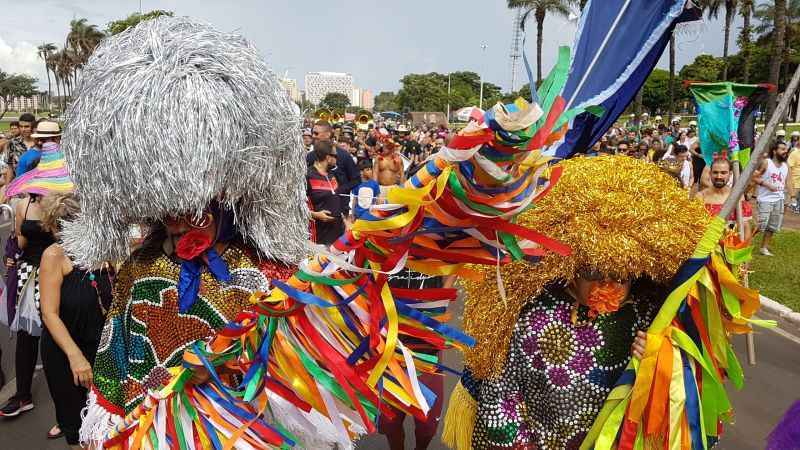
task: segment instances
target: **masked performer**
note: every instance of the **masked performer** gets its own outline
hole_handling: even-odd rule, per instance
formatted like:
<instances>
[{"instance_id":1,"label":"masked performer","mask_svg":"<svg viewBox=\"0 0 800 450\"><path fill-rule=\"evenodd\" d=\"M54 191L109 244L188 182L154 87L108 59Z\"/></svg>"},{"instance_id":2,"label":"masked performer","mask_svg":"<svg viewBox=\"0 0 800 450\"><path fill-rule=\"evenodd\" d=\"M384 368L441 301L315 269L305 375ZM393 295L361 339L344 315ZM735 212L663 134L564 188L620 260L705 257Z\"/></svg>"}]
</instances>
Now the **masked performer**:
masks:
<instances>
[{"instance_id":1,"label":"masked performer","mask_svg":"<svg viewBox=\"0 0 800 450\"><path fill-rule=\"evenodd\" d=\"M141 403L147 390L158 389L171 377L168 368L181 365L183 351L197 341L211 336L248 306L251 293L269 290L272 279L286 279L292 272L288 265L303 257L307 219L303 188L304 168L298 108L282 93L279 83L254 48L238 35L226 34L184 18L161 18L143 23L101 43L85 66L82 81L69 110L63 146L81 203L81 212L74 221L64 224L62 236L65 249L78 264L91 267L105 260L124 261L115 281L115 291L94 364L94 383L80 432L82 442L100 442L123 416ZM146 223L150 231L142 247L128 257L129 229L138 223Z\"/></svg>"},{"instance_id":2,"label":"masked performer","mask_svg":"<svg viewBox=\"0 0 800 450\"><path fill-rule=\"evenodd\" d=\"M563 162L564 173L551 192L537 204L537 208L520 216L520 223L542 231L572 246L572 256L545 255L535 267L520 261L501 268L500 293L494 275L479 283L469 282L464 327L479 343L467 356L467 369L451 400L444 440L458 449L578 449L611 390L629 362L636 333L647 328L668 291L663 285L692 253L709 219L701 203L687 198L674 179L652 165L624 157L605 156L594 158L580 158ZM484 299L500 297L503 290L508 297L491 303ZM635 352L641 356L644 342L637 342Z\"/></svg>"}]
</instances>

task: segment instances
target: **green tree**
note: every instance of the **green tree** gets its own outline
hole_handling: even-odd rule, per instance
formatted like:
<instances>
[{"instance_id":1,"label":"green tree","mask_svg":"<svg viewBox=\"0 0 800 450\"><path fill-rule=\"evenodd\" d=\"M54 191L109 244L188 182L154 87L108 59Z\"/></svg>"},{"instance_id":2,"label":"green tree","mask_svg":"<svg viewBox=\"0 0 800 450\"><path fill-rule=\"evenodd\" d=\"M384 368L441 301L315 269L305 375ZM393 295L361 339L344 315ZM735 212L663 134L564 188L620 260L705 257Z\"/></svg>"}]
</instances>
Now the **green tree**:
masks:
<instances>
[{"instance_id":1,"label":"green tree","mask_svg":"<svg viewBox=\"0 0 800 450\"><path fill-rule=\"evenodd\" d=\"M405 111L446 111L448 100L452 111L465 106L477 106L480 102L480 92L481 78L477 73L469 71L450 72L450 94L448 98L448 75L433 72L426 74L409 74L401 79L402 86L396 98L399 109ZM495 84L484 81L483 86L484 105L492 105L503 98L501 88Z\"/></svg>"},{"instance_id":2,"label":"green tree","mask_svg":"<svg viewBox=\"0 0 800 450\"><path fill-rule=\"evenodd\" d=\"M333 110L344 111L350 104L350 100L348 96L344 94L335 92L327 93L320 103L320 107L327 108Z\"/></svg>"},{"instance_id":3,"label":"green tree","mask_svg":"<svg viewBox=\"0 0 800 450\"><path fill-rule=\"evenodd\" d=\"M172 16L175 14L170 11L158 10L154 10L143 14L137 13L130 14L127 18L110 22L107 26L106 32L110 35L116 35L134 26L143 21L155 18L161 16Z\"/></svg>"},{"instance_id":4,"label":"green tree","mask_svg":"<svg viewBox=\"0 0 800 450\"><path fill-rule=\"evenodd\" d=\"M725 13L724 22L723 64L722 73L722 80L727 82L728 76L728 65L727 60L729 53L729 49L730 31L738 0L703 0L700 5L708 11L709 18L718 18L720 11L724 6Z\"/></svg>"},{"instance_id":5,"label":"green tree","mask_svg":"<svg viewBox=\"0 0 800 450\"><path fill-rule=\"evenodd\" d=\"M0 101L2 101L2 109L0 109L0 120L5 115L8 110L13 99L17 97L27 97L29 98L38 93L36 87L37 79L28 75L20 74L13 74L9 75L4 72L0 71Z\"/></svg>"},{"instance_id":6,"label":"green tree","mask_svg":"<svg viewBox=\"0 0 800 450\"><path fill-rule=\"evenodd\" d=\"M775 1L771 0L763 0L758 2L754 2L753 16L759 24L754 27L755 32L762 36L770 34L774 31L775 23ZM789 29L793 25L797 25L797 22L800 17L800 0L784 0L785 7L786 25Z\"/></svg>"},{"instance_id":7,"label":"green tree","mask_svg":"<svg viewBox=\"0 0 800 450\"><path fill-rule=\"evenodd\" d=\"M741 56L742 78L744 83L749 83L750 77L750 72L752 64L752 54L753 50L752 39L752 28L751 21L754 4L754 0L742 0L740 6L740 14L743 19L743 25L737 41L740 49L739 55ZM730 61L727 61L728 65L726 67L730 67Z\"/></svg>"},{"instance_id":8,"label":"green tree","mask_svg":"<svg viewBox=\"0 0 800 450\"><path fill-rule=\"evenodd\" d=\"M426 74L409 74L400 79L402 86L397 95L397 104L399 108L405 111L445 111L447 103L447 76L433 72ZM451 94L451 98L455 98L455 94ZM451 104L451 108L458 108Z\"/></svg>"},{"instance_id":9,"label":"green tree","mask_svg":"<svg viewBox=\"0 0 800 450\"><path fill-rule=\"evenodd\" d=\"M670 73L666 70L656 68L650 74L641 88L642 104L646 111L653 113L657 113L663 110L669 103L670 83ZM673 78L673 92L682 93L679 82ZM681 100L686 97L681 96Z\"/></svg>"},{"instance_id":10,"label":"green tree","mask_svg":"<svg viewBox=\"0 0 800 450\"><path fill-rule=\"evenodd\" d=\"M44 43L38 47L38 56L43 59L45 65L48 84L47 98L48 108L52 107L51 106L51 99L52 93L50 72L51 68L51 64L48 61L50 57L58 48L52 43Z\"/></svg>"},{"instance_id":11,"label":"green tree","mask_svg":"<svg viewBox=\"0 0 800 450\"><path fill-rule=\"evenodd\" d=\"M73 69L74 73L87 62L94 49L105 36L103 32L98 29L96 25L90 24L84 17L80 19L75 19L70 22L70 30L66 38L66 47L70 48L74 54L75 62Z\"/></svg>"},{"instance_id":12,"label":"green tree","mask_svg":"<svg viewBox=\"0 0 800 450\"><path fill-rule=\"evenodd\" d=\"M725 64L721 58L716 58L711 55L705 54L699 54L692 63L686 65L680 70L679 75L683 80L692 81L704 81L711 82L719 80Z\"/></svg>"},{"instance_id":13,"label":"green tree","mask_svg":"<svg viewBox=\"0 0 800 450\"><path fill-rule=\"evenodd\" d=\"M577 2L574 0L507 0L507 5L509 9L522 8L526 8L528 13L532 12L536 20L537 28L537 86L541 84L542 78L542 56L543 34L543 26L545 18L548 14L552 14L563 17L568 17L570 12L570 6Z\"/></svg>"},{"instance_id":14,"label":"green tree","mask_svg":"<svg viewBox=\"0 0 800 450\"><path fill-rule=\"evenodd\" d=\"M376 112L391 111L396 111L400 108L397 102L397 95L393 92L387 91L383 91L376 95L374 101L374 109Z\"/></svg>"},{"instance_id":15,"label":"green tree","mask_svg":"<svg viewBox=\"0 0 800 450\"><path fill-rule=\"evenodd\" d=\"M774 0L774 29L772 47L772 57L770 62L769 79L770 83L778 87L780 80L780 72L783 60L784 54L787 12L786 0ZM777 92L770 92L767 105L767 117L770 119L777 106Z\"/></svg>"}]
</instances>

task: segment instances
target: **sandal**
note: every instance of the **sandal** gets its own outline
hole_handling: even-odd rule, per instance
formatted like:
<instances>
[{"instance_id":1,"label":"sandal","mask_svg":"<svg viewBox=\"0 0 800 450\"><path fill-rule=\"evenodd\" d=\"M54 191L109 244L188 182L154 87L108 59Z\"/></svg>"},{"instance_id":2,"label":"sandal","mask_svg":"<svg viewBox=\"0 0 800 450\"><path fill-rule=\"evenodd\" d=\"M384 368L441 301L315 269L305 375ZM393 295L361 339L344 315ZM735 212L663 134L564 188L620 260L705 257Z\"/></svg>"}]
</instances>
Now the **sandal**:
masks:
<instances>
[{"instance_id":1,"label":"sandal","mask_svg":"<svg viewBox=\"0 0 800 450\"><path fill-rule=\"evenodd\" d=\"M57 439L63 437L63 433L62 431L56 423L48 432L47 435L47 439Z\"/></svg>"}]
</instances>

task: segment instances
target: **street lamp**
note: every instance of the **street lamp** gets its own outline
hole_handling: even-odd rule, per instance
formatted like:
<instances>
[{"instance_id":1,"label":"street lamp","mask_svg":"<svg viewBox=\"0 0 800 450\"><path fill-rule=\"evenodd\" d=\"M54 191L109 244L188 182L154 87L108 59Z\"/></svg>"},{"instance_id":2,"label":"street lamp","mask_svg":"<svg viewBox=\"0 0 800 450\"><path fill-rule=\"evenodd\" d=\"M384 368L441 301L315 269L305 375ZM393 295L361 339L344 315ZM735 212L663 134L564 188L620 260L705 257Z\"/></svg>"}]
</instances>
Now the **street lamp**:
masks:
<instances>
[{"instance_id":1,"label":"street lamp","mask_svg":"<svg viewBox=\"0 0 800 450\"><path fill-rule=\"evenodd\" d=\"M481 58L481 65L480 86L480 90L479 109L483 110L482 106L483 98L484 83L482 75L484 58L485 54L485 50L487 49L487 45L485 43L481 44L482 53Z\"/></svg>"}]
</instances>

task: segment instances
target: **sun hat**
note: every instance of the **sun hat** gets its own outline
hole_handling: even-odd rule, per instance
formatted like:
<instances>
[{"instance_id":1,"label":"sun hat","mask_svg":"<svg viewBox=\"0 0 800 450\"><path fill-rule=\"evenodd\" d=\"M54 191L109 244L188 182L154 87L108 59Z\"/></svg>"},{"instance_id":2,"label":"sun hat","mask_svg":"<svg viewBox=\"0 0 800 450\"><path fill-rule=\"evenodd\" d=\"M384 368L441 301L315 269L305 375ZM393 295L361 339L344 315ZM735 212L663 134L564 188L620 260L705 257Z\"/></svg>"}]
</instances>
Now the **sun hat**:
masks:
<instances>
[{"instance_id":1,"label":"sun hat","mask_svg":"<svg viewBox=\"0 0 800 450\"><path fill-rule=\"evenodd\" d=\"M44 120L40 121L35 130L31 135L32 138L45 138L52 137L61 136L61 130L60 125L56 122Z\"/></svg>"}]
</instances>

